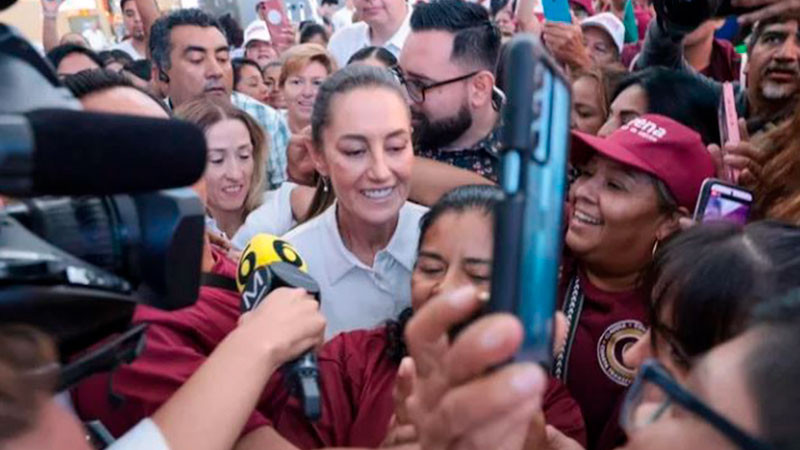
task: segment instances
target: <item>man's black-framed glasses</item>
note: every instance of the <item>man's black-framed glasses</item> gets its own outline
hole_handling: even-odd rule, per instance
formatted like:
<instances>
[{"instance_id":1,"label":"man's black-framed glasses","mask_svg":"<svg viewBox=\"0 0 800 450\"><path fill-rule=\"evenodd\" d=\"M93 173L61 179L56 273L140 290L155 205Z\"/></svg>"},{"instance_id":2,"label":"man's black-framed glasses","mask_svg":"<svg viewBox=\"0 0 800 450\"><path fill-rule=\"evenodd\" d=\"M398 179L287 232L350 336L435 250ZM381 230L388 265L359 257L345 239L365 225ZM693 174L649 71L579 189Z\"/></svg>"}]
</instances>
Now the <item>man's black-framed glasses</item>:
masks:
<instances>
[{"instance_id":1,"label":"man's black-framed glasses","mask_svg":"<svg viewBox=\"0 0 800 450\"><path fill-rule=\"evenodd\" d=\"M394 74L397 78L399 82L405 86L410 100L416 103L424 103L426 92L431 89L458 82L468 79L478 74L481 71L474 71L464 75L441 81L426 84L416 79L408 79L403 73L399 66L393 66L391 69Z\"/></svg>"},{"instance_id":2,"label":"man's black-framed glasses","mask_svg":"<svg viewBox=\"0 0 800 450\"><path fill-rule=\"evenodd\" d=\"M771 450L772 446L746 432L715 411L673 379L665 368L653 360L649 360L642 365L636 379L627 392L620 419L620 424L627 434L640 429L655 422L665 415L674 414L678 408L688 411L703 420L725 436L733 443L743 450Z\"/></svg>"}]
</instances>

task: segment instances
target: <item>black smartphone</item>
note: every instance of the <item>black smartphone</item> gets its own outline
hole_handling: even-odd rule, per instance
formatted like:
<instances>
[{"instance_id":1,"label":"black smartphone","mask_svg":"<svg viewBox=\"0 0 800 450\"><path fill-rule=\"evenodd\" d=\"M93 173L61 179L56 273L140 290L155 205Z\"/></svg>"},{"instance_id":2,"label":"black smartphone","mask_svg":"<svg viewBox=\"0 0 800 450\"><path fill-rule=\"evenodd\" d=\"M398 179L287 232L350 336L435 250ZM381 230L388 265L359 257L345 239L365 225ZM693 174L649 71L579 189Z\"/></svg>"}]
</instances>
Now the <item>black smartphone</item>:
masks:
<instances>
[{"instance_id":1,"label":"black smartphone","mask_svg":"<svg viewBox=\"0 0 800 450\"><path fill-rule=\"evenodd\" d=\"M512 312L522 321L526 334L516 359L537 362L548 368L552 365L552 344L558 285L558 277L563 244L563 216L567 183L567 168L570 138L570 90L568 80L540 44L529 36L518 36L511 41L506 69L507 102L504 113L504 133L500 183L505 195L496 213L492 290L487 310L497 312Z\"/></svg>"}]
</instances>

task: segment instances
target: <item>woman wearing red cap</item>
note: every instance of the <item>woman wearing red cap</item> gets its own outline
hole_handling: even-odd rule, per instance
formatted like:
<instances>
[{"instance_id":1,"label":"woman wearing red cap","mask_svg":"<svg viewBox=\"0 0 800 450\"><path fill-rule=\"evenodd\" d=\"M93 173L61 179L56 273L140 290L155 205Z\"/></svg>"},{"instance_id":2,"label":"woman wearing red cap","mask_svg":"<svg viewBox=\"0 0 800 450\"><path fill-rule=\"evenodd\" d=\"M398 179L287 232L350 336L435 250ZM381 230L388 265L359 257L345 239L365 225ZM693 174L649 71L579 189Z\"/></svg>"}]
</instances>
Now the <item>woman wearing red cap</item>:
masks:
<instances>
[{"instance_id":1,"label":"woman wearing red cap","mask_svg":"<svg viewBox=\"0 0 800 450\"><path fill-rule=\"evenodd\" d=\"M656 247L679 229L679 219L687 217L693 208L703 180L714 175L713 163L699 135L691 129L663 116L645 115L630 122L604 139L578 132L573 134L572 163L580 171L569 192L568 225L565 241L567 249L561 276L562 306L570 325L566 348L556 357L553 374L563 380L581 407L585 419L591 448L607 448L600 438L622 395L635 374L622 360L622 352L646 331L647 290L640 282L640 274L650 262Z\"/></svg>"}]
</instances>

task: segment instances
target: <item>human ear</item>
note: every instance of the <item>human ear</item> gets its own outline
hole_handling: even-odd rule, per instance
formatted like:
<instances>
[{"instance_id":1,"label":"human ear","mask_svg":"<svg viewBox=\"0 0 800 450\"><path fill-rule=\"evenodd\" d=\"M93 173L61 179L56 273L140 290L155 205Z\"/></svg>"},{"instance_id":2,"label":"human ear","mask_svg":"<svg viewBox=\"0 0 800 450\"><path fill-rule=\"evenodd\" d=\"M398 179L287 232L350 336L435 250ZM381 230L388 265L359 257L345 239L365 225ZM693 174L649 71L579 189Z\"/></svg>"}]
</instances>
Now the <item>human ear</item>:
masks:
<instances>
[{"instance_id":1,"label":"human ear","mask_svg":"<svg viewBox=\"0 0 800 450\"><path fill-rule=\"evenodd\" d=\"M477 109L482 107L487 103L491 103L492 99L492 94L495 82L494 75L490 72L485 70L480 72L473 77L469 87L470 103L472 107Z\"/></svg>"}]
</instances>

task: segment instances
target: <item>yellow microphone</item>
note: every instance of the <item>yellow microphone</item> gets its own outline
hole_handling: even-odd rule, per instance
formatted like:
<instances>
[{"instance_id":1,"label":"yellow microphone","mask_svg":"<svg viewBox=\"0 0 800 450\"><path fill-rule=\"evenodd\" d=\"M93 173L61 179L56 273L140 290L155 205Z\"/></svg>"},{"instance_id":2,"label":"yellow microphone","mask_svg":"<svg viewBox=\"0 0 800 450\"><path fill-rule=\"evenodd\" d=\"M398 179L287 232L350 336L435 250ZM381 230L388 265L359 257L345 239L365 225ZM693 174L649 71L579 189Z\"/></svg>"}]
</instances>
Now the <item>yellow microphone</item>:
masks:
<instances>
[{"instance_id":1,"label":"yellow microphone","mask_svg":"<svg viewBox=\"0 0 800 450\"><path fill-rule=\"evenodd\" d=\"M252 238L245 248L239 261L236 278L237 288L242 295L241 310L245 312L256 308L274 290L281 287L302 288L318 298L320 290L315 280L307 274L307 266L295 249L286 241L269 234L258 234ZM286 378L292 391L301 398L306 417L313 421L319 419L321 412L321 400L318 365L313 349L309 349L295 360L286 364Z\"/></svg>"},{"instance_id":2,"label":"yellow microphone","mask_svg":"<svg viewBox=\"0 0 800 450\"><path fill-rule=\"evenodd\" d=\"M304 272L307 272L307 266L305 262L294 248L288 242L273 235L261 233L254 236L245 247L240 258L237 271L236 281L238 292L243 292L246 284L256 268L265 267L277 262L284 262L295 266Z\"/></svg>"}]
</instances>

